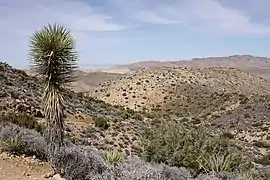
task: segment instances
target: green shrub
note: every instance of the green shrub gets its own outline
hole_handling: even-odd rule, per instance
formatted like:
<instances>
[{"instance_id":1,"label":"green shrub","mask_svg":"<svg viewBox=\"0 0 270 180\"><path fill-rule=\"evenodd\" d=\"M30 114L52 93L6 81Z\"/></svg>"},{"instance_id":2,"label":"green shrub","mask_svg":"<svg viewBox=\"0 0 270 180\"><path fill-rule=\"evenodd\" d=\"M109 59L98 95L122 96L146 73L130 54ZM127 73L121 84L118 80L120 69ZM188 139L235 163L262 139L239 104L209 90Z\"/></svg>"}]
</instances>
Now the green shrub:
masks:
<instances>
[{"instance_id":1,"label":"green shrub","mask_svg":"<svg viewBox=\"0 0 270 180\"><path fill-rule=\"evenodd\" d=\"M122 110L120 111L119 112L120 117L121 117L126 120L127 119L131 118L133 116L125 110Z\"/></svg>"},{"instance_id":2,"label":"green shrub","mask_svg":"<svg viewBox=\"0 0 270 180\"><path fill-rule=\"evenodd\" d=\"M94 122L96 127L99 127L105 129L105 130L108 129L109 125L107 121L104 117L99 117L97 118L96 118Z\"/></svg>"},{"instance_id":3,"label":"green shrub","mask_svg":"<svg viewBox=\"0 0 270 180\"><path fill-rule=\"evenodd\" d=\"M137 120L142 121L143 120L143 116L141 114L137 113L134 115L133 114L133 118Z\"/></svg>"},{"instance_id":4,"label":"green shrub","mask_svg":"<svg viewBox=\"0 0 270 180\"><path fill-rule=\"evenodd\" d=\"M34 129L39 132L43 132L45 128L44 124L39 123L34 117L35 116L30 115L26 113L21 113L9 112L7 113L2 113L2 115L0 117L0 122L11 122L11 123L19 125L19 126L31 129Z\"/></svg>"},{"instance_id":5,"label":"green shrub","mask_svg":"<svg viewBox=\"0 0 270 180\"><path fill-rule=\"evenodd\" d=\"M77 95L79 98L83 98L84 97L84 93L82 92L78 92Z\"/></svg>"},{"instance_id":6,"label":"green shrub","mask_svg":"<svg viewBox=\"0 0 270 180\"><path fill-rule=\"evenodd\" d=\"M21 140L19 136L13 136L15 137L11 137L8 139L0 142L0 146L2 151L4 151L8 152L12 154L17 154L15 155L21 154L22 148L23 146Z\"/></svg>"},{"instance_id":7,"label":"green shrub","mask_svg":"<svg viewBox=\"0 0 270 180\"><path fill-rule=\"evenodd\" d=\"M233 139L234 137L234 135L230 132L226 132L228 131L224 132L220 135L224 138L226 138Z\"/></svg>"},{"instance_id":8,"label":"green shrub","mask_svg":"<svg viewBox=\"0 0 270 180\"><path fill-rule=\"evenodd\" d=\"M105 162L111 164L111 165L115 165L121 163L122 159L122 154L120 152L112 150L107 151L106 149L105 151L103 151L102 157Z\"/></svg>"},{"instance_id":9,"label":"green shrub","mask_svg":"<svg viewBox=\"0 0 270 180\"><path fill-rule=\"evenodd\" d=\"M151 161L168 164L168 165L181 167L182 166L192 168L196 170L218 171L227 170L233 170L239 166L242 160L242 157L240 153L231 143L228 138L225 138L221 136L214 137L207 134L205 129L201 126L195 127L189 127L180 123L161 120L157 121L158 123L152 123L151 127L143 131L142 138L143 151L142 155L147 161Z\"/></svg>"}]
</instances>

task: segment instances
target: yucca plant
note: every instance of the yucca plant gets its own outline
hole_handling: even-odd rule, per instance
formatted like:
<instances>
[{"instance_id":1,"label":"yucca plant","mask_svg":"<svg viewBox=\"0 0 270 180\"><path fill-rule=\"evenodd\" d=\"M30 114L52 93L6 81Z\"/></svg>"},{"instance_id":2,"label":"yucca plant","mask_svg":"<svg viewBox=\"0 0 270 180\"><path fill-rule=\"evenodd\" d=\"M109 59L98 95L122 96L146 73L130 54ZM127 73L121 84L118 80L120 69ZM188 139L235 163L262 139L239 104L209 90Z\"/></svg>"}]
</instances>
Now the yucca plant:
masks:
<instances>
[{"instance_id":1,"label":"yucca plant","mask_svg":"<svg viewBox=\"0 0 270 180\"><path fill-rule=\"evenodd\" d=\"M73 72L77 66L76 62L78 59L77 53L75 50L75 42L69 29L61 25L53 24L54 25L49 24L44 26L41 30L34 32L30 39L30 45L29 56L30 66L42 82L44 86L43 93L43 111L45 116L46 122L45 138L48 146L47 150L48 160L54 166L54 159L59 152L61 147L63 144L63 124L64 94L66 85L67 85L74 80L74 74Z\"/></svg>"},{"instance_id":2,"label":"yucca plant","mask_svg":"<svg viewBox=\"0 0 270 180\"><path fill-rule=\"evenodd\" d=\"M122 154L120 152L113 150L104 150L102 156L103 158L106 163L113 165L119 164L122 160Z\"/></svg>"},{"instance_id":3,"label":"yucca plant","mask_svg":"<svg viewBox=\"0 0 270 180\"><path fill-rule=\"evenodd\" d=\"M203 157L200 159L198 159L199 164L203 167L202 168L206 170L206 171L217 172L231 171L239 165L238 158L237 160L237 155L232 153L230 154L219 153L217 154L213 154L206 156L208 157Z\"/></svg>"},{"instance_id":4,"label":"yucca plant","mask_svg":"<svg viewBox=\"0 0 270 180\"><path fill-rule=\"evenodd\" d=\"M5 151L15 155L21 154L19 153L22 152L23 145L19 136L13 136L15 137L10 137L10 138L6 140L0 141L0 147L2 151Z\"/></svg>"}]
</instances>

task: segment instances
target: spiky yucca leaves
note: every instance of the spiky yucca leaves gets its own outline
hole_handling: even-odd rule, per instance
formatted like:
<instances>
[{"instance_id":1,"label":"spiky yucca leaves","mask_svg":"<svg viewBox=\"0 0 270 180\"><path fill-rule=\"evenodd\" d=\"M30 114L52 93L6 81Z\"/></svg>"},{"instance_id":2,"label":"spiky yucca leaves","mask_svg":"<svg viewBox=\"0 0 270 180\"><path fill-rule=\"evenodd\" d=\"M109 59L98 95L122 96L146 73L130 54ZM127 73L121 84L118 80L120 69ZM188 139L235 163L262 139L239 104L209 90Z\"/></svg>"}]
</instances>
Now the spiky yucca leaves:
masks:
<instances>
[{"instance_id":1,"label":"spiky yucca leaves","mask_svg":"<svg viewBox=\"0 0 270 180\"><path fill-rule=\"evenodd\" d=\"M74 70L77 66L76 62L78 58L75 48L75 42L69 30L63 26L55 24L53 25L47 24L39 31L34 32L30 40L30 49L29 56L30 64L36 74L40 76L40 78L44 84L43 105L44 113L46 121L46 130L45 135L48 146L48 159L50 163L54 164L54 157L59 154L60 148L63 144L63 116L64 102L63 93L66 85L74 80Z\"/></svg>"},{"instance_id":2,"label":"spiky yucca leaves","mask_svg":"<svg viewBox=\"0 0 270 180\"><path fill-rule=\"evenodd\" d=\"M107 150L103 152L102 156L106 163L112 164L114 165L119 164L122 160L122 154L120 152L113 150L111 150L107 151Z\"/></svg>"},{"instance_id":3,"label":"spiky yucca leaves","mask_svg":"<svg viewBox=\"0 0 270 180\"><path fill-rule=\"evenodd\" d=\"M3 150L15 155L20 154L21 150L22 152L22 147L23 145L19 136L13 136L15 137L10 137L10 138L4 141L0 141L0 146L1 150Z\"/></svg>"}]
</instances>

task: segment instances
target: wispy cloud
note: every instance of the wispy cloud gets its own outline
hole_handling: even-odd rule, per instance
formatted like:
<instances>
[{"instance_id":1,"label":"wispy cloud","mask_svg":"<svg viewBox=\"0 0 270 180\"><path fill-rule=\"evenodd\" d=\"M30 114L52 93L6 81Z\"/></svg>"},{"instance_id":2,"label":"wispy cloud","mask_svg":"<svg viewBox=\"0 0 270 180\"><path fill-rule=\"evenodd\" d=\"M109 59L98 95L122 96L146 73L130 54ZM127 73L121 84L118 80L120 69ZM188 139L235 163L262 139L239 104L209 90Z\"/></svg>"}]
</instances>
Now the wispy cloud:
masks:
<instances>
[{"instance_id":1,"label":"wispy cloud","mask_svg":"<svg viewBox=\"0 0 270 180\"><path fill-rule=\"evenodd\" d=\"M5 28L16 29L21 32L32 31L41 27L45 24L51 22L55 22L63 24L68 26L73 30L78 32L81 31L117 31L125 29L125 25L118 24L114 21L112 17L102 12L99 12L89 4L84 3L79 1L55 0L44 1L34 0L25 0L22 4L14 1L7 2L5 6L2 6L1 13L0 11L2 25L1 26L5 26Z\"/></svg>"},{"instance_id":2,"label":"wispy cloud","mask_svg":"<svg viewBox=\"0 0 270 180\"><path fill-rule=\"evenodd\" d=\"M199 4L198 1L191 0L187 12L191 15L189 21L196 21L203 26L212 28L215 30L220 30L224 32L232 33L237 34L253 34L270 33L270 27L265 25L260 24L255 22L251 22L250 16L239 10L222 6L219 1L213 0L201 0Z\"/></svg>"},{"instance_id":3,"label":"wispy cloud","mask_svg":"<svg viewBox=\"0 0 270 180\"><path fill-rule=\"evenodd\" d=\"M183 23L187 26L193 26L197 28L219 32L233 34L259 34L270 33L270 25L268 25L257 22L252 21L252 16L245 11L231 7L225 5L216 0L188 0L184 1L171 1L172 3L163 2L159 1L160 2L155 4L154 0L151 7L145 3L145 7L140 4L140 6L133 6L129 11L129 13L133 13L133 17L141 22L145 22L155 24L179 24L183 25Z\"/></svg>"},{"instance_id":4,"label":"wispy cloud","mask_svg":"<svg viewBox=\"0 0 270 180\"><path fill-rule=\"evenodd\" d=\"M135 13L137 14L135 15L138 19L140 21L148 23L157 24L177 24L178 22L179 21L172 20L166 17L164 17L160 15L159 15L153 11L142 10Z\"/></svg>"},{"instance_id":5,"label":"wispy cloud","mask_svg":"<svg viewBox=\"0 0 270 180\"><path fill-rule=\"evenodd\" d=\"M119 31L124 30L129 27L134 28L141 24L158 24L162 25L179 24L214 31L219 31L224 33L245 34L261 34L270 32L270 26L258 21L259 22L252 21L253 17L245 11L228 6L216 0L183 0L179 1L173 0L168 3L167 1L153 0L146 1L142 0L132 0L128 1L120 0L104 0L101 8L94 5L93 0L88 2L87 1L55 0L42 1L38 0L26 0L24 1L3 1L0 6L0 10L1 28L5 28L16 29L21 31L37 29L45 23L50 22L58 22L69 26L72 30L86 32Z\"/></svg>"},{"instance_id":6,"label":"wispy cloud","mask_svg":"<svg viewBox=\"0 0 270 180\"><path fill-rule=\"evenodd\" d=\"M201 54L215 54L213 47L222 44L216 52L220 53L224 51L223 45L227 44L228 52L243 52L248 45L250 50L254 49L253 43L249 44L238 42L239 46L236 47L234 40L245 38L246 41L252 37L258 38L257 45L263 41L267 44L267 38L262 38L270 35L270 12L267 8L270 4L269 0L171 0L167 1L161 0L45 0L0 0L0 46L2 53L0 53L0 59L12 60L16 65L22 62L17 60L23 59L26 63L29 37L34 31L39 29L45 24L54 22L65 25L71 29L77 41L78 50L83 64L87 64L89 59L105 64L124 62L133 59L149 59L172 57L176 57L184 53L190 53L186 56L192 57L196 51L198 56ZM258 47L258 52L266 51L262 47ZM180 53L179 48L186 49L184 52ZM232 38L231 43L227 42L227 38ZM198 38L203 42L199 45Z\"/></svg>"}]
</instances>

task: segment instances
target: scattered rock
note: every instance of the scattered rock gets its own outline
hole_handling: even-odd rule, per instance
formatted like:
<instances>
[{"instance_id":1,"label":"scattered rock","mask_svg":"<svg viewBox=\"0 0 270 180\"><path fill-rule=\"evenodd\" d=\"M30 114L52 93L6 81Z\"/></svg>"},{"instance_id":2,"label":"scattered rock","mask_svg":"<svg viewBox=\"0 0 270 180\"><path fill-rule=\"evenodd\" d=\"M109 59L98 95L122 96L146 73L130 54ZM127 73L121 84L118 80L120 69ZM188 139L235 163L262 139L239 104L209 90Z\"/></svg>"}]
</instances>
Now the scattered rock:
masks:
<instances>
[{"instance_id":1,"label":"scattered rock","mask_svg":"<svg viewBox=\"0 0 270 180\"><path fill-rule=\"evenodd\" d=\"M59 175L59 174L57 174L53 176L52 180L67 180L63 178Z\"/></svg>"}]
</instances>

